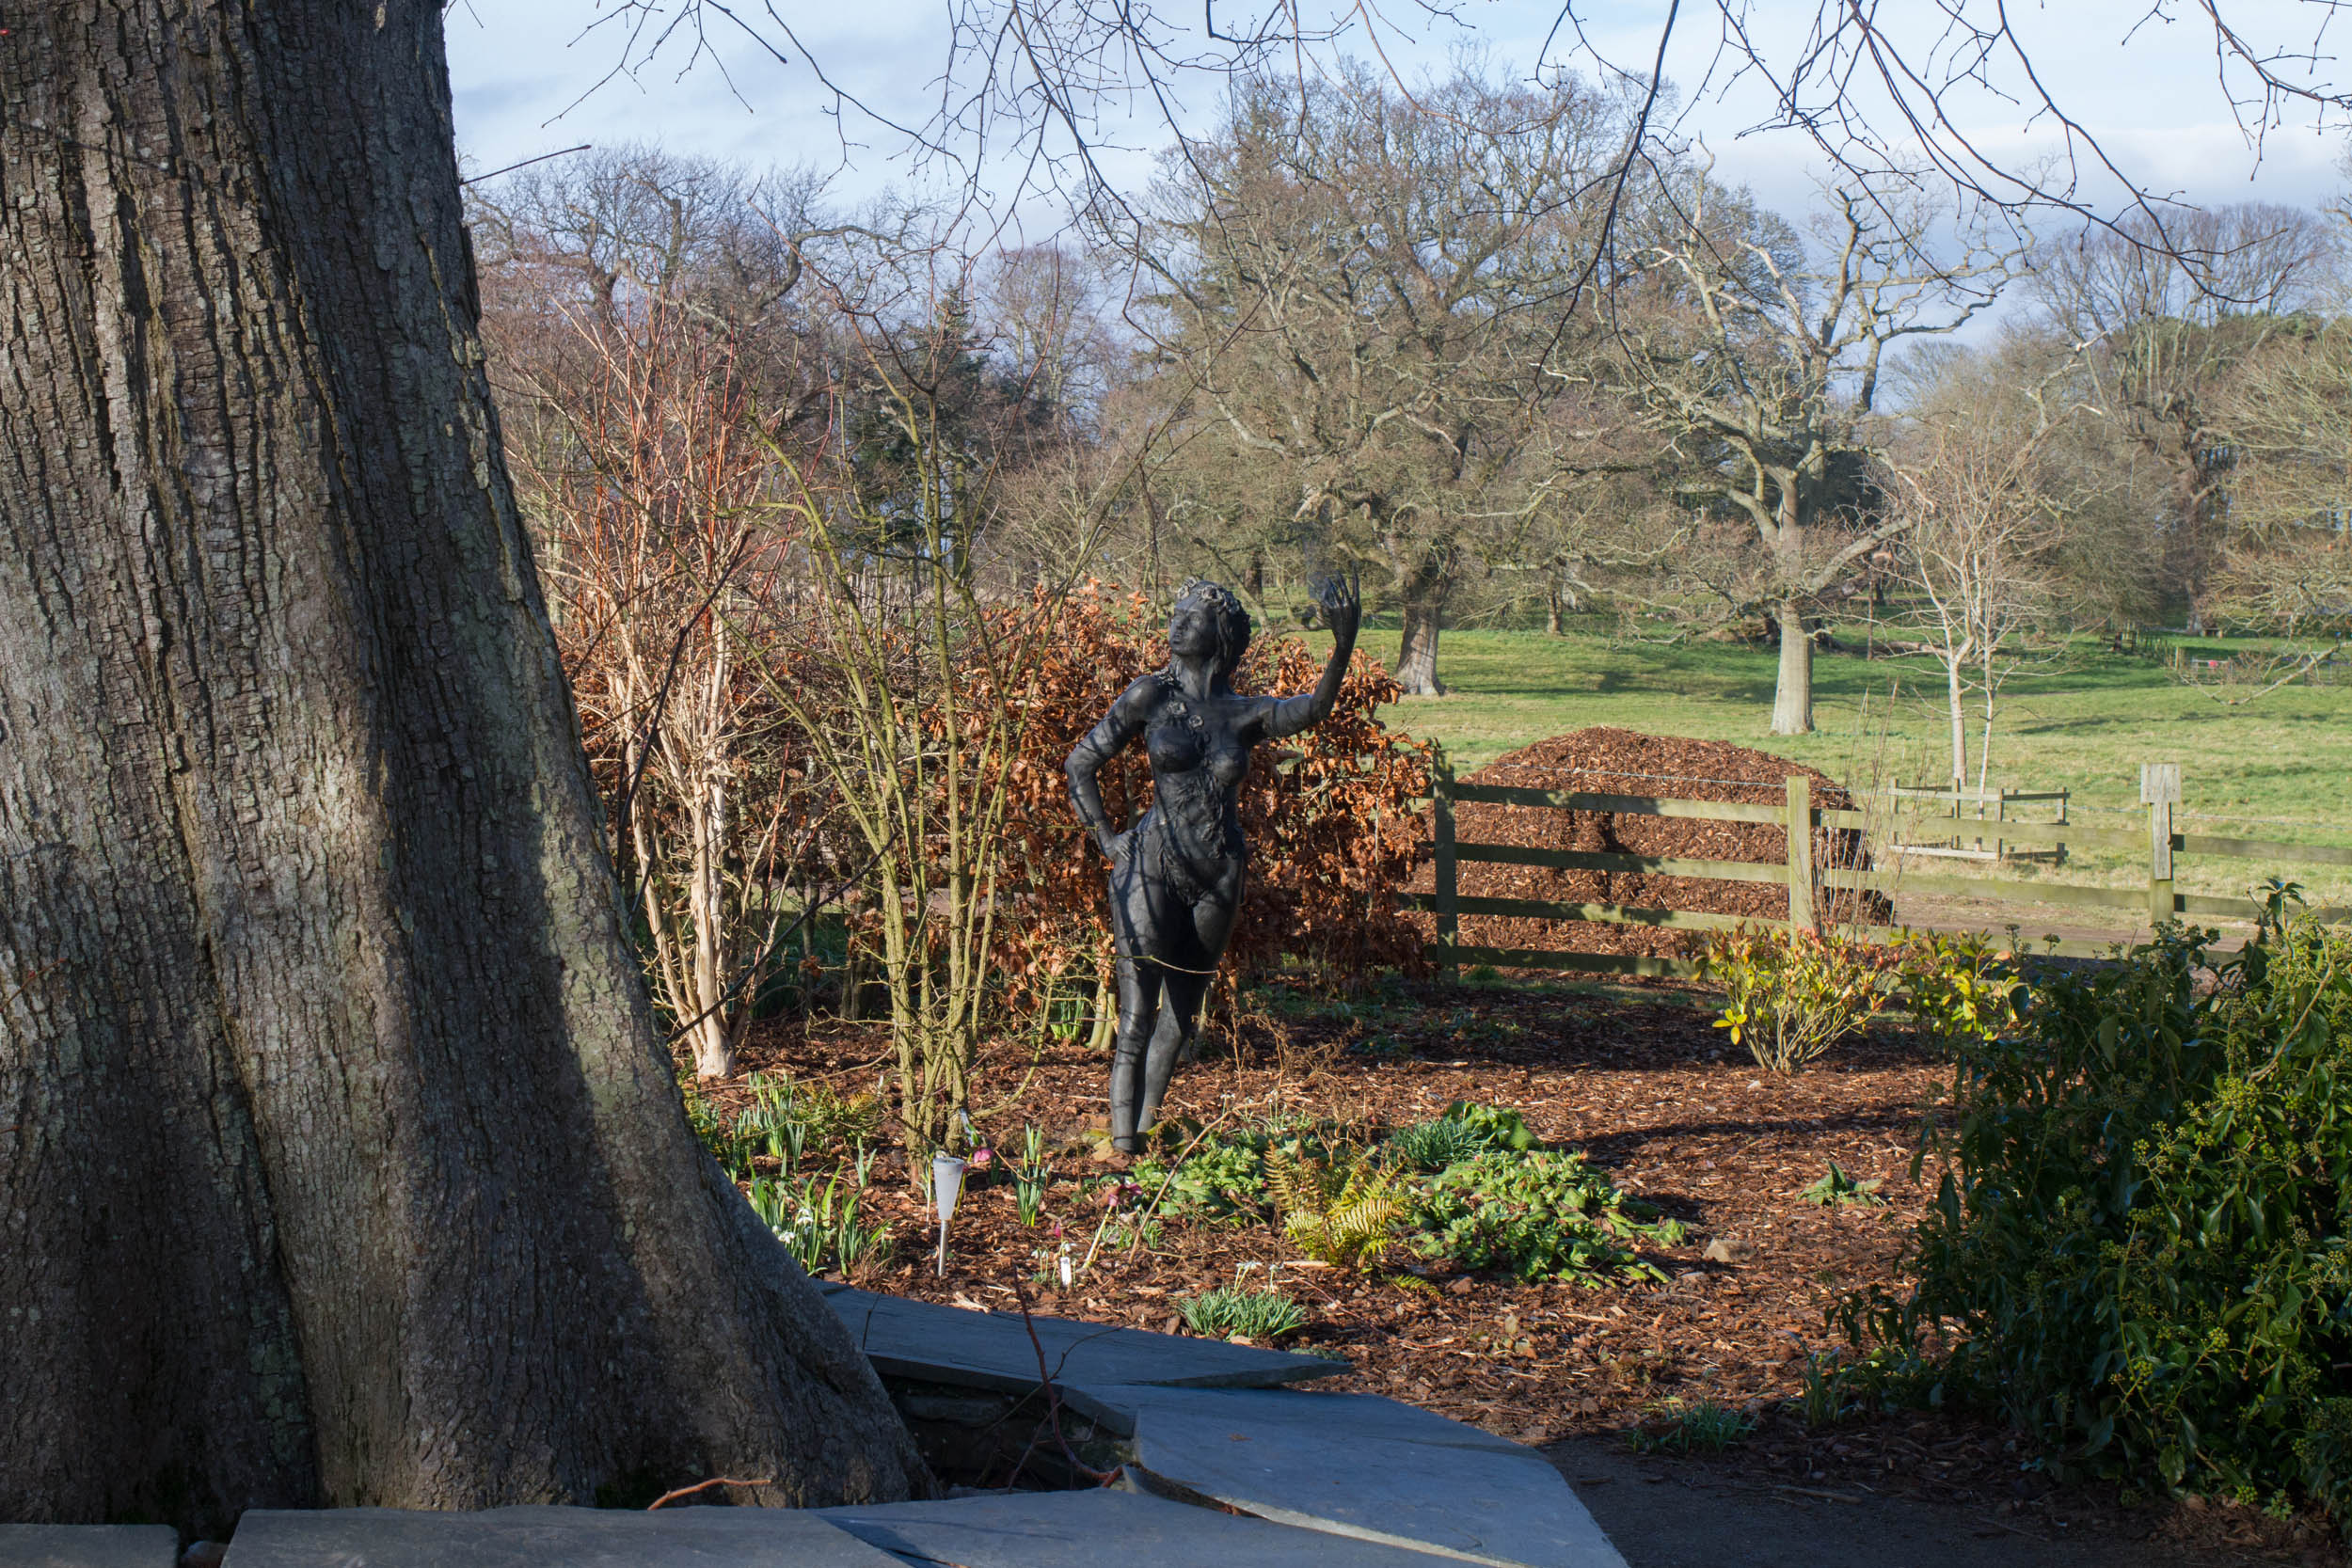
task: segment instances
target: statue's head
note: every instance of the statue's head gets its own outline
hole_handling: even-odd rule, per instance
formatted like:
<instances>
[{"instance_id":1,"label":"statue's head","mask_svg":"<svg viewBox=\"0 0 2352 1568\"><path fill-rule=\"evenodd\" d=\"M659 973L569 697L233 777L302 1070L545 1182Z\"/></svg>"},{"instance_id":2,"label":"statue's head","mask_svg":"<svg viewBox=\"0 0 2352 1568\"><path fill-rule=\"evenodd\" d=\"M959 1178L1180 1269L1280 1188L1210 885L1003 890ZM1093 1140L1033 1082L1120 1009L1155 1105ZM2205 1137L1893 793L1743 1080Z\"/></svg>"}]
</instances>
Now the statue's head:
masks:
<instances>
[{"instance_id":1,"label":"statue's head","mask_svg":"<svg viewBox=\"0 0 2352 1568\"><path fill-rule=\"evenodd\" d=\"M1171 653L1179 657L1206 657L1219 675L1230 679L1247 651L1252 633L1251 620L1236 596L1221 585L1193 578L1182 586L1170 618L1169 639Z\"/></svg>"}]
</instances>

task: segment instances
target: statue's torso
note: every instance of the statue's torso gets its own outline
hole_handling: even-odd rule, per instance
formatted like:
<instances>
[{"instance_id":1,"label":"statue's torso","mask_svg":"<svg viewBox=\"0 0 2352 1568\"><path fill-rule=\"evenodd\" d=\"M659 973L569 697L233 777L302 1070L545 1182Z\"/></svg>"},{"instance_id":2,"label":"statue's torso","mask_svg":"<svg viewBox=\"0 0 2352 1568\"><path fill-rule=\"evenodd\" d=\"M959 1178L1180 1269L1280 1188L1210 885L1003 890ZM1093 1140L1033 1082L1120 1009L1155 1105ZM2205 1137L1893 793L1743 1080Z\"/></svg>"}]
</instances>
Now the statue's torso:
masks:
<instances>
[{"instance_id":1,"label":"statue's torso","mask_svg":"<svg viewBox=\"0 0 2352 1568\"><path fill-rule=\"evenodd\" d=\"M1247 853L1237 811L1237 789L1249 766L1249 749L1239 733L1244 705L1232 698L1192 699L1170 685L1164 686L1164 694L1143 736L1154 780L1154 811L1176 847L1199 873L1212 874Z\"/></svg>"}]
</instances>

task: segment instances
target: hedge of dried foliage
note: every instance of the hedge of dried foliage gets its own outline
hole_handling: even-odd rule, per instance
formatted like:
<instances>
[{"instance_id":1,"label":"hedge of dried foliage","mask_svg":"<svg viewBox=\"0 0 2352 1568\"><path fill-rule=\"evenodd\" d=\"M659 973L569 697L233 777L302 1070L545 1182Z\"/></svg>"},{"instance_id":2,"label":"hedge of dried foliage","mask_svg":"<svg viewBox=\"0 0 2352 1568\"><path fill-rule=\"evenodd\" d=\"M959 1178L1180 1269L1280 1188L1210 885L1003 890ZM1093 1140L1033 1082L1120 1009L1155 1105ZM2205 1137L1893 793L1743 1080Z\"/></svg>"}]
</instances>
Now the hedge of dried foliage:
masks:
<instances>
[{"instance_id":1,"label":"hedge of dried foliage","mask_svg":"<svg viewBox=\"0 0 2352 1568\"><path fill-rule=\"evenodd\" d=\"M1427 747L1387 730L1375 714L1401 690L1378 661L1357 653L1332 716L1313 731L1260 751L1240 789L1240 812L1253 855L1227 967L1235 975L1266 971L1293 958L1312 973L1357 976L1377 966L1416 967L1421 938L1397 913L1397 895L1427 851L1426 826L1414 801L1428 790ZM1057 607L1055 636L1041 640L1007 696L1024 713L1023 743L1013 769L1011 830L998 886L1001 973L1034 984L1053 975L1106 974L1111 956L1104 863L1072 814L1063 769L1070 750L1128 684L1165 664L1165 628L1143 595L1091 582ZM1233 678L1237 691L1297 692L1312 688L1323 659L1296 639L1260 639ZM1116 821L1128 821L1150 803L1150 772L1140 747L1132 747L1100 774L1104 805Z\"/></svg>"}]
</instances>

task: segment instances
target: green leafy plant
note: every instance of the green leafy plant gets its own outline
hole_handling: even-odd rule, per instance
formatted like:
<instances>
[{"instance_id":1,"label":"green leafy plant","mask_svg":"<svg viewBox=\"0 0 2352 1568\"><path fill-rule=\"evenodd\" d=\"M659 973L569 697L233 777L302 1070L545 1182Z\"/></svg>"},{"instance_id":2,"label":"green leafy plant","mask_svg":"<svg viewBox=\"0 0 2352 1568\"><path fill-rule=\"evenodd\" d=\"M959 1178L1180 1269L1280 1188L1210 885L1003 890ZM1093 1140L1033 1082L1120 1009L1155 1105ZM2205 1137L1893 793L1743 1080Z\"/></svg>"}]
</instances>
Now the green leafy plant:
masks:
<instances>
[{"instance_id":1,"label":"green leafy plant","mask_svg":"<svg viewBox=\"0 0 2352 1568\"><path fill-rule=\"evenodd\" d=\"M1045 1196L1055 1169L1046 1158L1046 1141L1042 1132L1033 1125L1025 1125L1023 1138L1023 1158L1009 1166L1015 1188L1016 1204L1022 1225L1034 1228L1041 1219Z\"/></svg>"},{"instance_id":2,"label":"green leafy plant","mask_svg":"<svg viewBox=\"0 0 2352 1568\"><path fill-rule=\"evenodd\" d=\"M1464 1128L1488 1148L1522 1151L1540 1148L1541 1141L1518 1111L1494 1105L1456 1101L1447 1107L1441 1118Z\"/></svg>"},{"instance_id":3,"label":"green leafy plant","mask_svg":"<svg viewBox=\"0 0 2352 1568\"><path fill-rule=\"evenodd\" d=\"M1911 1014L1931 1036L1951 1048L1986 1043L2019 1027L2030 991L2012 946L1997 946L1982 933L1914 933L1900 945L1897 961L1899 980Z\"/></svg>"},{"instance_id":4,"label":"green leafy plant","mask_svg":"<svg viewBox=\"0 0 2352 1568\"><path fill-rule=\"evenodd\" d=\"M727 1118L688 1081L681 1081L683 1102L694 1135L730 1178L739 1180L749 1178L759 1142L740 1129L739 1121Z\"/></svg>"},{"instance_id":5,"label":"green leafy plant","mask_svg":"<svg viewBox=\"0 0 2352 1568\"><path fill-rule=\"evenodd\" d=\"M745 1082L754 1101L723 1132L716 1128L714 1113L704 1107L715 1125L707 1132L698 1121L697 1132L738 1178L748 1176L752 1159L761 1154L775 1162L779 1174L790 1175L811 1157L845 1145L859 1148L871 1144L880 1132L881 1104L870 1093L845 1097L824 1085L801 1082L787 1074L754 1074ZM690 1117L694 1113L695 1097L689 1095Z\"/></svg>"},{"instance_id":6,"label":"green leafy plant","mask_svg":"<svg viewBox=\"0 0 2352 1568\"><path fill-rule=\"evenodd\" d=\"M746 1083L754 1097L754 1105L739 1116L735 1129L740 1138L764 1147L766 1153L778 1162L779 1170L787 1176L798 1167L810 1141L812 1119L803 1113L799 1086L787 1076L777 1078L755 1073Z\"/></svg>"},{"instance_id":7,"label":"green leafy plant","mask_svg":"<svg viewBox=\"0 0 2352 1568\"><path fill-rule=\"evenodd\" d=\"M1383 1145L1386 1157L1396 1169L1435 1175L1454 1164L1475 1157L1490 1146L1481 1131L1459 1119L1441 1117L1406 1126L1391 1133Z\"/></svg>"},{"instance_id":8,"label":"green leafy plant","mask_svg":"<svg viewBox=\"0 0 2352 1568\"><path fill-rule=\"evenodd\" d=\"M1820 1428L1834 1425L1843 1419L1848 1412L1836 1360L1819 1354L1807 1355L1803 1374L1801 1403L1802 1417L1808 1428Z\"/></svg>"},{"instance_id":9,"label":"green leafy plant","mask_svg":"<svg viewBox=\"0 0 2352 1568\"><path fill-rule=\"evenodd\" d=\"M1133 1177L1147 1192L1165 1192L1160 1207L1163 1213L1228 1221L1253 1221L1263 1218L1266 1194L1263 1136L1247 1134L1231 1139L1204 1141L1172 1168L1159 1158L1137 1162Z\"/></svg>"},{"instance_id":10,"label":"green leafy plant","mask_svg":"<svg viewBox=\"0 0 2352 1568\"><path fill-rule=\"evenodd\" d=\"M1277 1289L1243 1287L1237 1283L1180 1299L1177 1308L1185 1324L1200 1335L1222 1338L1240 1338L1267 1342L1303 1327L1308 1318L1305 1310L1291 1295Z\"/></svg>"},{"instance_id":11,"label":"green leafy plant","mask_svg":"<svg viewBox=\"0 0 2352 1568\"><path fill-rule=\"evenodd\" d=\"M1633 1428L1628 1434L1630 1445L1640 1452L1721 1452L1734 1446L1753 1433L1756 1423L1752 1417L1708 1399L1695 1403L1671 1408Z\"/></svg>"},{"instance_id":12,"label":"green leafy plant","mask_svg":"<svg viewBox=\"0 0 2352 1568\"><path fill-rule=\"evenodd\" d=\"M1279 1212L1286 1237L1309 1258L1344 1269L1376 1266L1391 1243L1394 1228L1409 1210L1394 1178L1354 1150L1342 1148L1318 1161L1279 1145L1268 1148L1264 1160L1266 1184Z\"/></svg>"},{"instance_id":13,"label":"green leafy plant","mask_svg":"<svg viewBox=\"0 0 2352 1568\"><path fill-rule=\"evenodd\" d=\"M1949 1343L1932 1370L1951 1392L1997 1405L2060 1451L2060 1462L2133 1481L2227 1496L2298 1492L2345 1516L2352 1509L2352 934L2286 917L2283 896L2261 941L2233 960L2206 951L2211 934L2170 927L2129 960L2095 974L2040 976L2020 1028L1961 1052L1948 1115L1950 1169L1916 1237L1914 1294L1851 1296L1841 1309L1850 1336L1900 1362Z\"/></svg>"},{"instance_id":14,"label":"green leafy plant","mask_svg":"<svg viewBox=\"0 0 2352 1568\"><path fill-rule=\"evenodd\" d=\"M1664 1245L1679 1244L1685 1233L1678 1221L1644 1219L1629 1212L1624 1195L1575 1152L1489 1150L1445 1171L1434 1182L1414 1215L1415 1250L1466 1270L1507 1272L1528 1281L1565 1277L1589 1286L1629 1277L1663 1281L1663 1272L1639 1258L1633 1243L1646 1241Z\"/></svg>"},{"instance_id":15,"label":"green leafy plant","mask_svg":"<svg viewBox=\"0 0 2352 1568\"><path fill-rule=\"evenodd\" d=\"M1745 1045L1759 1065L1777 1074L1792 1074L1868 1024L1888 1002L1894 955L1839 931L1773 928L1715 935L1708 941L1702 962L1706 976L1725 988L1725 1000L1715 1026L1728 1031L1734 1043Z\"/></svg>"},{"instance_id":16,"label":"green leafy plant","mask_svg":"<svg viewBox=\"0 0 2352 1568\"><path fill-rule=\"evenodd\" d=\"M1883 1206L1886 1200L1877 1194L1882 1181L1876 1180L1857 1180L1832 1160L1824 1176L1797 1194L1800 1200L1819 1207L1835 1208L1852 1206Z\"/></svg>"},{"instance_id":17,"label":"green leafy plant","mask_svg":"<svg viewBox=\"0 0 2352 1568\"><path fill-rule=\"evenodd\" d=\"M1833 1426L1856 1416L1937 1409L1962 1392L1936 1359L1907 1344L1881 1343L1857 1355L1809 1354L1803 1374L1800 1409L1808 1427Z\"/></svg>"},{"instance_id":18,"label":"green leafy plant","mask_svg":"<svg viewBox=\"0 0 2352 1568\"><path fill-rule=\"evenodd\" d=\"M755 1176L750 1183L749 1199L755 1212L807 1273L815 1274L826 1269L829 1260L845 1275L863 1262L880 1262L889 1256L891 1243L886 1225L862 1225L859 1218L863 1191L855 1184L846 1188L837 1174L820 1186L811 1178L796 1182Z\"/></svg>"}]
</instances>

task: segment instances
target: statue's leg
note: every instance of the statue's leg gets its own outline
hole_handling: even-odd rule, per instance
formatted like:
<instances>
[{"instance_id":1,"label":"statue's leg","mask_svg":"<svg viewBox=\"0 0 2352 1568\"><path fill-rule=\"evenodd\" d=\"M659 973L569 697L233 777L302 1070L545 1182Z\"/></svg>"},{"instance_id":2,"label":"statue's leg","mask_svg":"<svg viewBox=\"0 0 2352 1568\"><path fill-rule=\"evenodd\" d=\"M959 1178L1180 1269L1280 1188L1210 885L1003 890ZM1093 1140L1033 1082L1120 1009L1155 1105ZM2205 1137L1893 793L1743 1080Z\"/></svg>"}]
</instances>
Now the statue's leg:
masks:
<instances>
[{"instance_id":1,"label":"statue's leg","mask_svg":"<svg viewBox=\"0 0 2352 1568\"><path fill-rule=\"evenodd\" d=\"M1232 885L1194 904L1170 924L1187 927L1190 940L1172 943L1180 950L1183 967L1169 967L1163 979L1164 997L1146 1058L1139 1130L1148 1131L1154 1122L1179 1062L1192 1059L1200 1012L1230 937L1239 890L1238 867L1228 879Z\"/></svg>"},{"instance_id":2,"label":"statue's leg","mask_svg":"<svg viewBox=\"0 0 2352 1568\"><path fill-rule=\"evenodd\" d=\"M1149 1125L1149 1115L1143 1108L1148 1097L1147 1065L1160 1009L1161 971L1148 960L1138 962L1122 954L1117 963L1118 1019L1109 1085L1111 1135L1114 1148L1130 1154L1139 1149L1138 1132Z\"/></svg>"},{"instance_id":3,"label":"statue's leg","mask_svg":"<svg viewBox=\"0 0 2352 1568\"><path fill-rule=\"evenodd\" d=\"M1151 958L1160 950L1167 923L1152 897L1156 879L1148 866L1155 852L1149 833L1138 830L1136 847L1124 865L1112 871L1109 889L1115 942L1118 1014L1109 1086L1111 1136L1114 1148L1130 1153L1137 1151L1146 1087L1148 1053L1160 1009L1161 970Z\"/></svg>"},{"instance_id":4,"label":"statue's leg","mask_svg":"<svg viewBox=\"0 0 2352 1568\"><path fill-rule=\"evenodd\" d=\"M1164 978L1165 996L1146 1059L1138 1128L1146 1132L1155 1123L1164 1097L1181 1059L1188 1059L1200 1008L1214 975L1170 971Z\"/></svg>"}]
</instances>

